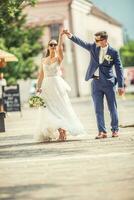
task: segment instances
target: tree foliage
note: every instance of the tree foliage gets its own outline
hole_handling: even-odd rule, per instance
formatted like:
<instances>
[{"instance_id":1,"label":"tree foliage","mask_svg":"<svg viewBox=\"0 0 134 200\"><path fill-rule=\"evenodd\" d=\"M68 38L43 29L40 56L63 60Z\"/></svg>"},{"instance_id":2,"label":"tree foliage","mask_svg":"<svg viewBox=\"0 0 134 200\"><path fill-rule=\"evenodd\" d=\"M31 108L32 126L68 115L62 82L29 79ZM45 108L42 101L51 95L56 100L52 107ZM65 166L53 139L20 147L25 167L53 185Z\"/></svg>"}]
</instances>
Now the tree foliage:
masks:
<instances>
[{"instance_id":1,"label":"tree foliage","mask_svg":"<svg viewBox=\"0 0 134 200\"><path fill-rule=\"evenodd\" d=\"M134 66L134 41L131 40L127 42L120 50L121 57L123 64L124 67Z\"/></svg>"},{"instance_id":2,"label":"tree foliage","mask_svg":"<svg viewBox=\"0 0 134 200\"><path fill-rule=\"evenodd\" d=\"M37 69L37 67L35 63L33 58L38 55L38 54L42 49L42 45L40 41L40 39L43 33L43 27L27 27L26 22L26 16L23 11L24 10L26 6L33 6L36 4L36 0L0 0L0 49L5 50L16 55L19 60L18 62L7 63L7 66L2 69L3 70L8 83L9 84L15 83L17 79L23 79L32 78L34 73Z\"/></svg>"}]
</instances>

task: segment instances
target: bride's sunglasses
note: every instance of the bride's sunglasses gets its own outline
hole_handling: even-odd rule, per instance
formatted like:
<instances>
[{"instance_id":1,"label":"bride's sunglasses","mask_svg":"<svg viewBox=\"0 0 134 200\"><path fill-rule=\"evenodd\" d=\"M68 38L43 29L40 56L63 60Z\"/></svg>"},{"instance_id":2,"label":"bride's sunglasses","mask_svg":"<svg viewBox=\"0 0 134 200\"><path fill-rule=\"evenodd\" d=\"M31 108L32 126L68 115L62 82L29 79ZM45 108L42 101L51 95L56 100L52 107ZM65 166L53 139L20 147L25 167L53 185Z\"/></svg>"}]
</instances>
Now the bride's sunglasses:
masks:
<instances>
[{"instance_id":1,"label":"bride's sunglasses","mask_svg":"<svg viewBox=\"0 0 134 200\"><path fill-rule=\"evenodd\" d=\"M52 47L54 46L55 47L58 45L55 43L50 43L49 46Z\"/></svg>"}]
</instances>

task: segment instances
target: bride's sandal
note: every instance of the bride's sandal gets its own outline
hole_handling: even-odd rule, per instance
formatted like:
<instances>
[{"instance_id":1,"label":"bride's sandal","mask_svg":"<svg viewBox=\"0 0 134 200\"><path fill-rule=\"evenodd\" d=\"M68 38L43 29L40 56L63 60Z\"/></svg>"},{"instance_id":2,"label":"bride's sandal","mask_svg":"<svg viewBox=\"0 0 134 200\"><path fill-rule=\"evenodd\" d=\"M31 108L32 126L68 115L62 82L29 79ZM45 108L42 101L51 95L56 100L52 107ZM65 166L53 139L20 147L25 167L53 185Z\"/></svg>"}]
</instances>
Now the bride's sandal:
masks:
<instances>
[{"instance_id":1,"label":"bride's sandal","mask_svg":"<svg viewBox=\"0 0 134 200\"><path fill-rule=\"evenodd\" d=\"M62 130L61 135L61 141L66 141L66 132L63 128Z\"/></svg>"},{"instance_id":2,"label":"bride's sandal","mask_svg":"<svg viewBox=\"0 0 134 200\"><path fill-rule=\"evenodd\" d=\"M65 142L67 139L66 130L63 130L63 138Z\"/></svg>"},{"instance_id":3,"label":"bride's sandal","mask_svg":"<svg viewBox=\"0 0 134 200\"><path fill-rule=\"evenodd\" d=\"M57 141L63 141L63 138L62 133L60 133L59 138L58 137Z\"/></svg>"},{"instance_id":4,"label":"bride's sandal","mask_svg":"<svg viewBox=\"0 0 134 200\"><path fill-rule=\"evenodd\" d=\"M66 131L65 130L60 128L59 130L58 128L59 134L59 136L58 141L65 141L66 139Z\"/></svg>"},{"instance_id":5,"label":"bride's sandal","mask_svg":"<svg viewBox=\"0 0 134 200\"><path fill-rule=\"evenodd\" d=\"M58 129L59 133L59 139L58 137L57 141L62 141L63 136L62 135L62 129L60 128Z\"/></svg>"}]
</instances>

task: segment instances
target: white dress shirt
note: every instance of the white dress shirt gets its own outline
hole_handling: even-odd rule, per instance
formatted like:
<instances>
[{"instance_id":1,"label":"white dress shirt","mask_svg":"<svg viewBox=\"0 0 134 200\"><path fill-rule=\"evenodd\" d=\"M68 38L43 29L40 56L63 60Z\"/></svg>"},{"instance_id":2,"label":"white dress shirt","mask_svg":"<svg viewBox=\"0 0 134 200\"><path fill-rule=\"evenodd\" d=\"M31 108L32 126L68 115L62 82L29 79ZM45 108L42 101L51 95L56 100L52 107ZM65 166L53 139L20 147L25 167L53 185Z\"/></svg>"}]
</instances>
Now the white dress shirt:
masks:
<instances>
[{"instance_id":1,"label":"white dress shirt","mask_svg":"<svg viewBox=\"0 0 134 200\"><path fill-rule=\"evenodd\" d=\"M99 62L100 64L103 63L105 55L106 55L108 48L108 44L107 46L102 48L103 47L100 47L99 58ZM98 67L94 74L95 76L99 76L99 67Z\"/></svg>"}]
</instances>

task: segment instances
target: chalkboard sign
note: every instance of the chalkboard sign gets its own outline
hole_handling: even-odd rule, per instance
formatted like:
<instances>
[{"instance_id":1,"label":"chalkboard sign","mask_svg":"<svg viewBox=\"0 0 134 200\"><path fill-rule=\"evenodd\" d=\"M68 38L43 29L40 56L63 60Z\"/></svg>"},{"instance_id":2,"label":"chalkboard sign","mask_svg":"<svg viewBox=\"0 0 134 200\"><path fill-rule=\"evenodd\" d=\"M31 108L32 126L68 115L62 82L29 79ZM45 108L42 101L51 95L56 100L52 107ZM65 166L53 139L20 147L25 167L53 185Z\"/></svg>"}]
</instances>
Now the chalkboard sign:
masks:
<instances>
[{"instance_id":1,"label":"chalkboard sign","mask_svg":"<svg viewBox=\"0 0 134 200\"><path fill-rule=\"evenodd\" d=\"M19 89L19 85L17 84L18 85L8 86L2 86L2 95L3 101L4 111L7 112L12 112L21 111L20 93Z\"/></svg>"}]
</instances>

